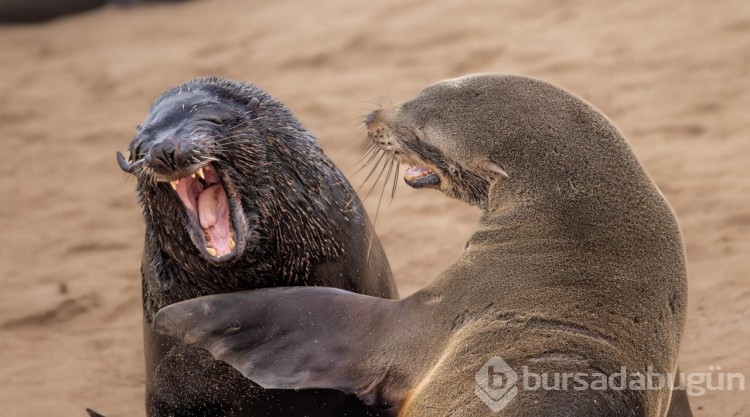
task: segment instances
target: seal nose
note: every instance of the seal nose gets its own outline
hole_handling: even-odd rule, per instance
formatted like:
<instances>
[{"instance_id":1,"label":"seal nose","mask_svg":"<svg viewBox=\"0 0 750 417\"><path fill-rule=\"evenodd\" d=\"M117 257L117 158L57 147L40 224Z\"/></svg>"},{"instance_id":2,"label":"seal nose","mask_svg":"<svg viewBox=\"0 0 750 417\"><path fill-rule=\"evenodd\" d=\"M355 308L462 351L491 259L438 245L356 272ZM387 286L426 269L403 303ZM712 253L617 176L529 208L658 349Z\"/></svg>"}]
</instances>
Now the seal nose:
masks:
<instances>
[{"instance_id":1,"label":"seal nose","mask_svg":"<svg viewBox=\"0 0 750 417\"><path fill-rule=\"evenodd\" d=\"M365 124L368 128L374 122L375 122L379 115L380 111L381 110L376 110L372 112L365 116L364 121Z\"/></svg>"},{"instance_id":2,"label":"seal nose","mask_svg":"<svg viewBox=\"0 0 750 417\"><path fill-rule=\"evenodd\" d=\"M173 139L167 139L153 145L149 151L150 158L152 163L166 169L174 169L176 166L176 158L179 152L179 142Z\"/></svg>"}]
</instances>

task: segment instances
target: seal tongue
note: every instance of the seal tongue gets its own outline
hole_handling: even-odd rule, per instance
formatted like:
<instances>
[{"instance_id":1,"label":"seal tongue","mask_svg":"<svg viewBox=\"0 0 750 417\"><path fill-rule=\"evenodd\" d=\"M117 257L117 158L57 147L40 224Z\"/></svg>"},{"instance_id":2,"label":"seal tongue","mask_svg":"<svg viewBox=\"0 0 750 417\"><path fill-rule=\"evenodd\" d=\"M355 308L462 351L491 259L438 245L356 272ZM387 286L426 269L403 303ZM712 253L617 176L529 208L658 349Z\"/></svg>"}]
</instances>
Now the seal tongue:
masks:
<instances>
[{"instance_id":1,"label":"seal tongue","mask_svg":"<svg viewBox=\"0 0 750 417\"><path fill-rule=\"evenodd\" d=\"M218 256L222 256L231 252L230 242L231 236L229 217L229 212L227 198L224 188L218 183L207 188L200 193L198 197L198 215L201 226L203 228L210 239L210 244L218 251Z\"/></svg>"},{"instance_id":2,"label":"seal tongue","mask_svg":"<svg viewBox=\"0 0 750 417\"><path fill-rule=\"evenodd\" d=\"M177 186L176 191L184 205L193 213L197 213L198 208L196 200L199 194L203 191L204 187L201 182L190 179L183 179L185 180L180 180Z\"/></svg>"},{"instance_id":3,"label":"seal tongue","mask_svg":"<svg viewBox=\"0 0 750 417\"><path fill-rule=\"evenodd\" d=\"M411 166L407 171L405 177L408 180L412 180L417 179L431 174L434 172L430 169L425 167L415 166Z\"/></svg>"},{"instance_id":4,"label":"seal tongue","mask_svg":"<svg viewBox=\"0 0 750 417\"><path fill-rule=\"evenodd\" d=\"M219 194L224 190L217 184L207 188L198 195L198 211L200 223L203 229L207 229L215 224L217 220L220 202Z\"/></svg>"}]
</instances>

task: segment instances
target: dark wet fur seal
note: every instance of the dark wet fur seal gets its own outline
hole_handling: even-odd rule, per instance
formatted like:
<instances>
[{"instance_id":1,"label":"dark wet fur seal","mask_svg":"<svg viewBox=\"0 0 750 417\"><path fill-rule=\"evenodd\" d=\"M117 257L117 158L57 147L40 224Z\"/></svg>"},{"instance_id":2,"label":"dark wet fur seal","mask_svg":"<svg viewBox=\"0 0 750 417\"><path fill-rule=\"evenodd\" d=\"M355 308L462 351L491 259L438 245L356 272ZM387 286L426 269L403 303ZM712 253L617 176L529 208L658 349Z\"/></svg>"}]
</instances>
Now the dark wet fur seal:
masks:
<instances>
[{"instance_id":1,"label":"dark wet fur seal","mask_svg":"<svg viewBox=\"0 0 750 417\"><path fill-rule=\"evenodd\" d=\"M519 372L525 365L534 373L618 373L624 365L628 372L674 374L686 313L687 291L684 252L680 230L673 212L616 127L595 108L568 92L539 80L513 75L475 75L435 83L407 102L377 110L366 118L370 140L400 161L413 165L405 177L410 186L434 188L485 210L461 257L424 289L401 301L383 300L334 289L270 289L206 297L170 306L156 314L155 326L193 346L201 346L263 386L278 388L333 388L358 395L364 402L402 416L691 416L685 391L659 390L521 390L496 414L475 393L477 372L495 355Z\"/></svg>"},{"instance_id":2,"label":"dark wet fur seal","mask_svg":"<svg viewBox=\"0 0 750 417\"><path fill-rule=\"evenodd\" d=\"M186 347L172 339L153 333L152 320L156 311L170 304L205 295L276 286L331 286L376 297L396 298L396 290L385 254L356 195L342 173L326 158L315 139L282 104L252 84L211 77L193 80L168 91L155 101L147 118L130 145L128 161L118 153L120 168L137 176L137 189L146 225L145 247L142 265L145 345L147 370L147 415L152 416L317 416L374 415L355 397L331 390L288 391L264 390L203 350Z\"/></svg>"}]
</instances>

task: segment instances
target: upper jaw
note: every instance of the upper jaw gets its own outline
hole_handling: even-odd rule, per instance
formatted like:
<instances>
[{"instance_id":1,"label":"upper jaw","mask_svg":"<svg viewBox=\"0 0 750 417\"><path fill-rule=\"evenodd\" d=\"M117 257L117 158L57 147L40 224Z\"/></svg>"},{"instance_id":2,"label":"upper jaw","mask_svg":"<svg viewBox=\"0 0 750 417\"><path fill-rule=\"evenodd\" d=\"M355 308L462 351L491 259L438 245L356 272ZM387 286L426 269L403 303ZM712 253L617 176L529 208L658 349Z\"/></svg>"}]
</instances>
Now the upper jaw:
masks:
<instances>
[{"instance_id":1,"label":"upper jaw","mask_svg":"<svg viewBox=\"0 0 750 417\"><path fill-rule=\"evenodd\" d=\"M209 163L204 164L185 169L172 175L167 177L163 176L157 176L157 182L169 182L172 188L176 191L181 180L184 180L188 178L206 180L206 173L212 170L211 164Z\"/></svg>"}]
</instances>

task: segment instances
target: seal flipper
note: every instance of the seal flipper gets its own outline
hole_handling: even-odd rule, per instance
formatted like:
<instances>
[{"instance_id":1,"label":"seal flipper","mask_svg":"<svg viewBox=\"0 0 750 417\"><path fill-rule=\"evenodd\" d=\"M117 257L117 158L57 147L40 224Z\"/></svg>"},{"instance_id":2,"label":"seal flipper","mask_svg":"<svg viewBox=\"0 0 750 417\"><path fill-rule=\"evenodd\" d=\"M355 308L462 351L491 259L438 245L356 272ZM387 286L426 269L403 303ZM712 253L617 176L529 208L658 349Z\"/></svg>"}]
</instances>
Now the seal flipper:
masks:
<instances>
[{"instance_id":1,"label":"seal flipper","mask_svg":"<svg viewBox=\"0 0 750 417\"><path fill-rule=\"evenodd\" d=\"M206 296L173 304L160 310L154 318L154 327L157 331L177 338L187 345L208 350L214 357L231 365L249 379L267 389L330 388L357 395L369 406L382 406L390 402L383 403L376 386L386 370L377 364L364 373L362 369L374 348L371 341L383 339L372 335L380 331L379 323L384 323L383 314L391 310L396 301L361 295L333 288L313 287L264 289Z\"/></svg>"},{"instance_id":2,"label":"seal flipper","mask_svg":"<svg viewBox=\"0 0 750 417\"><path fill-rule=\"evenodd\" d=\"M86 411L89 416L90 417L104 417L104 416L89 408L86 408Z\"/></svg>"}]
</instances>

